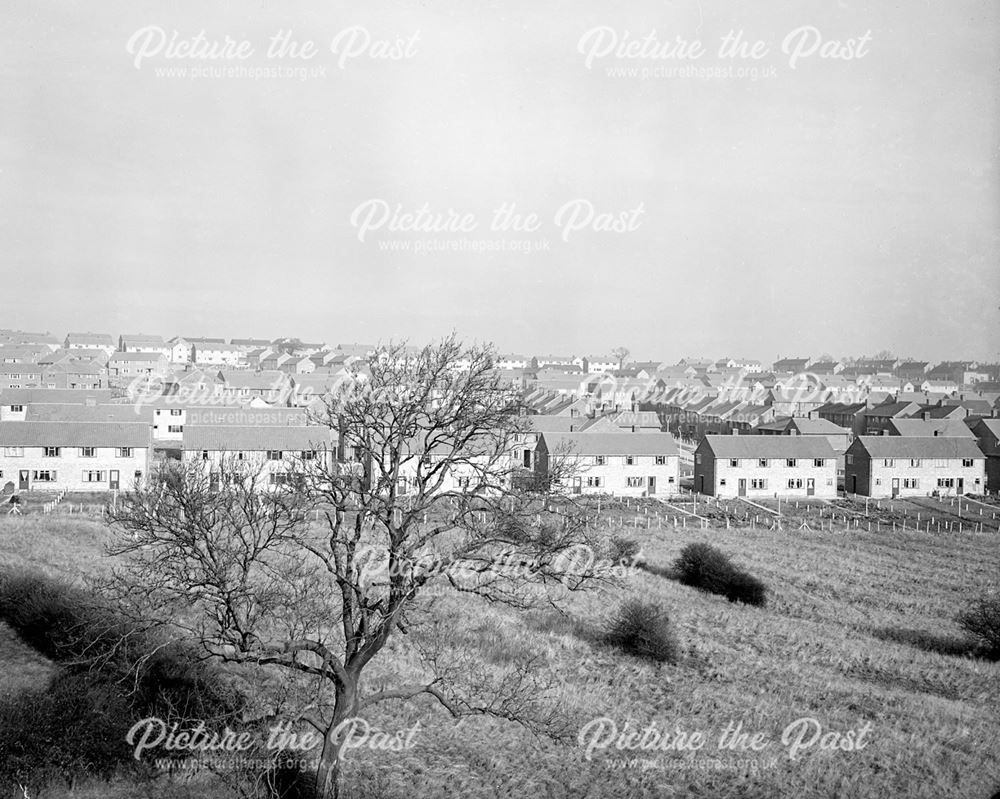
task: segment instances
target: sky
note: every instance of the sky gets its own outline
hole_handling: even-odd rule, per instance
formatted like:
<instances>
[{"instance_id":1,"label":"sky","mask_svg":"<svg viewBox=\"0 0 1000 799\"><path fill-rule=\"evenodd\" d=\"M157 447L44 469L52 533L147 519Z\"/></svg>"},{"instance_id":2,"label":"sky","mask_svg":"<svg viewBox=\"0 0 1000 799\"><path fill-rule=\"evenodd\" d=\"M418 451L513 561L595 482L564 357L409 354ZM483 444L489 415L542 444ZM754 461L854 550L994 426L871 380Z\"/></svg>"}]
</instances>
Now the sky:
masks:
<instances>
[{"instance_id":1,"label":"sky","mask_svg":"<svg viewBox=\"0 0 1000 799\"><path fill-rule=\"evenodd\" d=\"M639 359L869 354L885 349L912 357L1000 359L1000 4L992 0L914 0L910 2L687 0L378 3L233 0L46 2L6 0L0 9L0 326L35 330L304 339L330 342L424 341L450 333L519 353L601 354L624 345Z\"/></svg>"}]
</instances>

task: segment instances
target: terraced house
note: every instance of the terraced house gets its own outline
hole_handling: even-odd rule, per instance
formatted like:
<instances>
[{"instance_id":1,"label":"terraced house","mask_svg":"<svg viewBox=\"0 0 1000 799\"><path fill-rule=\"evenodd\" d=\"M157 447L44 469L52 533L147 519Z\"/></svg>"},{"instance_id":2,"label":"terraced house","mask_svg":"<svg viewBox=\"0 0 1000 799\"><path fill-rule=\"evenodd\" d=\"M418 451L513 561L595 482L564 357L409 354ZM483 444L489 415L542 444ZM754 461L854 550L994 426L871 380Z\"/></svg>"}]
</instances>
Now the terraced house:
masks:
<instances>
[{"instance_id":1,"label":"terraced house","mask_svg":"<svg viewBox=\"0 0 1000 799\"><path fill-rule=\"evenodd\" d=\"M699 493L726 498L744 497L835 498L837 494L837 454L825 436L757 435L733 435L729 436L705 436L695 450L694 487Z\"/></svg>"},{"instance_id":2,"label":"terraced house","mask_svg":"<svg viewBox=\"0 0 1000 799\"><path fill-rule=\"evenodd\" d=\"M14 421L0 423L0 482L6 490L30 491L35 489L77 491L127 490L148 473L151 433L149 424L114 422Z\"/></svg>"},{"instance_id":3,"label":"terraced house","mask_svg":"<svg viewBox=\"0 0 1000 799\"><path fill-rule=\"evenodd\" d=\"M986 483L985 465L986 457L972 437L860 436L847 449L845 471L845 488L850 493L879 498L914 496L980 494L984 492Z\"/></svg>"}]
</instances>

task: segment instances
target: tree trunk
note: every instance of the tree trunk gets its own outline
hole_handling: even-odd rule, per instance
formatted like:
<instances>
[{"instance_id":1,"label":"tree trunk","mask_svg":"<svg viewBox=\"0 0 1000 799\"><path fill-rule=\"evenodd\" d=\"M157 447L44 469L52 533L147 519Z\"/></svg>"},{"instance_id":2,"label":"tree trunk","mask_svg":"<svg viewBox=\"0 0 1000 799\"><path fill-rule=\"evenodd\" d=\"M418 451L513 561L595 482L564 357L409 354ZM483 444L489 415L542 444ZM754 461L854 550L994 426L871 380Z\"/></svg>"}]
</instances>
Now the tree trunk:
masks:
<instances>
[{"instance_id":1,"label":"tree trunk","mask_svg":"<svg viewBox=\"0 0 1000 799\"><path fill-rule=\"evenodd\" d=\"M315 799L338 799L340 794L340 742L327 735L324 740L316 775L315 794Z\"/></svg>"},{"instance_id":2,"label":"tree trunk","mask_svg":"<svg viewBox=\"0 0 1000 799\"><path fill-rule=\"evenodd\" d=\"M333 717L325 733L316 774L315 799L339 799L341 774L341 751L345 735L340 725L346 720L357 714L358 694L355 686L341 688L337 691Z\"/></svg>"}]
</instances>

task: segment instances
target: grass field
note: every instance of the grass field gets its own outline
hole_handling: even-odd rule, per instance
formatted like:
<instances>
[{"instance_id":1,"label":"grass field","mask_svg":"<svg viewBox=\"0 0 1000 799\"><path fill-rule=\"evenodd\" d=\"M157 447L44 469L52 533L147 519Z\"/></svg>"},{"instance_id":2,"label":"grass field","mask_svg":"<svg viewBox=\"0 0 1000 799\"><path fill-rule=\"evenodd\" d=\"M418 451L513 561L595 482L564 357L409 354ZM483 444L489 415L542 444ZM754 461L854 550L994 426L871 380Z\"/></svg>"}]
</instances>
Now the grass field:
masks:
<instances>
[{"instance_id":1,"label":"grass field","mask_svg":"<svg viewBox=\"0 0 1000 799\"><path fill-rule=\"evenodd\" d=\"M993 532L868 531L866 525L823 529L771 529L765 524L725 527L725 510L706 527L665 522L663 505L603 505L598 525L641 542L650 569L633 571L620 589L577 596L564 616L553 610L521 613L444 594L437 600L438 610L455 624L455 636L499 669L515 655L537 654L558 679L560 704L577 726L602 716L618 724L702 733L707 745L695 753L595 750L589 760L579 742L561 743L536 737L514 724L490 719L469 719L456 723L430 702L386 703L372 722L390 731L421 722L414 749L398 753L351 755L348 764L349 796L378 797L781 797L987 797L1000 786L1000 665L965 656L955 616L970 596L1000 587L1000 534ZM106 533L99 523L75 518L0 519L1 562L74 578L107 566L100 550ZM684 652L677 664L656 665L628 657L597 642L600 627L626 595L657 600L669 610ZM768 585L772 593L766 609L735 605L662 576L685 543L712 542ZM798 718L814 718L825 734L870 727L858 751L820 751L817 744L790 759L781 731ZM84 786L71 793L54 789L51 796L227 796L218 783L166 783L165 778L151 785ZM0 670L10 691L44 679L51 667L0 627ZM728 723L767 737L760 752L719 751L717 741ZM410 655L394 642L372 673L374 677L409 671Z\"/></svg>"}]
</instances>

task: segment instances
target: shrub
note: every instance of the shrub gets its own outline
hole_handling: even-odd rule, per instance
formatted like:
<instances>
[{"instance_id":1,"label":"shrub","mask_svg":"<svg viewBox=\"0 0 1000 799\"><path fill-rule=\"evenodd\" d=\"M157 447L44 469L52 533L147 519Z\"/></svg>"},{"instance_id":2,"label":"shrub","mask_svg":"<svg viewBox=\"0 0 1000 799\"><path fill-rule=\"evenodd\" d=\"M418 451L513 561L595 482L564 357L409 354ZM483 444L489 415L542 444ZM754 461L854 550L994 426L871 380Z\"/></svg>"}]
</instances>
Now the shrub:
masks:
<instances>
[{"instance_id":1,"label":"shrub","mask_svg":"<svg viewBox=\"0 0 1000 799\"><path fill-rule=\"evenodd\" d=\"M0 703L0 783L19 783L37 788L56 779L70 783L88 777L106 778L119 769L130 765L132 761L130 748L126 741L126 734L132 723L127 702L115 688L90 675L62 672L45 689L23 692Z\"/></svg>"},{"instance_id":2,"label":"shrub","mask_svg":"<svg viewBox=\"0 0 1000 799\"><path fill-rule=\"evenodd\" d=\"M764 606L766 602L767 588L763 582L735 566L723 552L705 543L692 543L683 548L674 565L679 580L684 584L712 593L724 596L731 602L737 601L757 606Z\"/></svg>"},{"instance_id":3,"label":"shrub","mask_svg":"<svg viewBox=\"0 0 1000 799\"><path fill-rule=\"evenodd\" d=\"M733 567L727 556L716 548L704 543L693 543L684 547L674 565L680 581L684 584L709 590L708 586L714 586L721 583L724 578L733 571Z\"/></svg>"},{"instance_id":4,"label":"shrub","mask_svg":"<svg viewBox=\"0 0 1000 799\"><path fill-rule=\"evenodd\" d=\"M679 648L667 614L658 604L633 599L624 602L609 623L605 635L605 642L634 655L660 662L674 662L677 658Z\"/></svg>"},{"instance_id":5,"label":"shrub","mask_svg":"<svg viewBox=\"0 0 1000 799\"><path fill-rule=\"evenodd\" d=\"M89 643L86 628L97 629L95 610L84 591L39 575L17 572L0 576L0 619L8 623L26 644L53 660L60 661L79 656Z\"/></svg>"},{"instance_id":6,"label":"shrub","mask_svg":"<svg viewBox=\"0 0 1000 799\"><path fill-rule=\"evenodd\" d=\"M987 656L994 659L1000 659L1000 593L981 597L973 601L969 608L959 615L958 620L961 627L975 638Z\"/></svg>"},{"instance_id":7,"label":"shrub","mask_svg":"<svg viewBox=\"0 0 1000 799\"><path fill-rule=\"evenodd\" d=\"M724 585L724 594L729 601L733 602L737 601L756 606L765 606L767 589L761 580L741 570L733 570Z\"/></svg>"}]
</instances>

